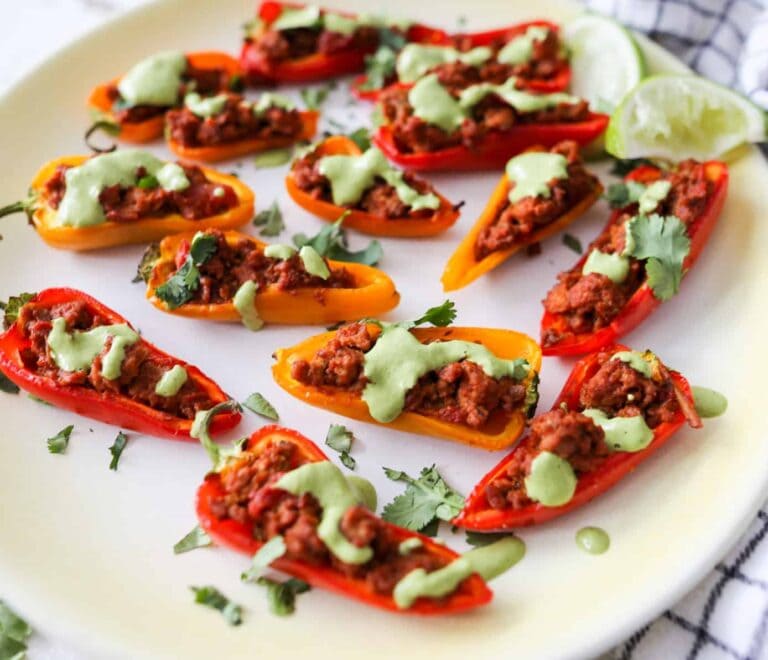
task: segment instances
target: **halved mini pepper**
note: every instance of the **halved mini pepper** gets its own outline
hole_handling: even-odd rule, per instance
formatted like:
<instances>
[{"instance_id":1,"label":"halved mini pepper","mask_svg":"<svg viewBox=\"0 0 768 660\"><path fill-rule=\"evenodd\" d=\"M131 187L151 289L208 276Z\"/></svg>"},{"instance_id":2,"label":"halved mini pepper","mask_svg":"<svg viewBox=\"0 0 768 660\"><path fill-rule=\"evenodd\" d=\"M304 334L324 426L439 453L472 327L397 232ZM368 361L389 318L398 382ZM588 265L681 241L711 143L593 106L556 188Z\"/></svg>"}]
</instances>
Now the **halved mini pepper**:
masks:
<instances>
[{"instance_id":1,"label":"halved mini pepper","mask_svg":"<svg viewBox=\"0 0 768 660\"><path fill-rule=\"evenodd\" d=\"M476 254L476 244L481 233L496 221L501 211L509 202L511 186L509 178L506 173L501 177L484 210L448 261L441 279L445 292L463 288L481 276L498 266L516 252L530 245L544 240L561 231L585 213L600 197L603 191L603 187L596 178L593 190L579 200L560 217L523 237L511 246L496 250L479 259ZM529 151L545 151L540 148Z\"/></svg>"},{"instance_id":2,"label":"halved mini pepper","mask_svg":"<svg viewBox=\"0 0 768 660\"><path fill-rule=\"evenodd\" d=\"M170 234L204 228L230 229L241 226L252 219L254 211L254 193L236 177L206 168L200 168L210 182L229 186L237 196L237 205L223 212L203 219L188 219L179 214L156 217L147 217L125 222L105 221L95 225L77 227L59 225L56 221L57 209L50 206L46 185L61 167L77 167L90 158L86 156L64 156L48 162L39 170L32 181L28 200L0 209L0 216L16 212L26 212L30 222L44 241L55 248L79 251L98 249L120 245L152 242Z\"/></svg>"},{"instance_id":3,"label":"halved mini pepper","mask_svg":"<svg viewBox=\"0 0 768 660\"><path fill-rule=\"evenodd\" d=\"M418 211L409 216L400 218L385 218L360 209L339 206L329 201L317 198L301 189L297 184L292 169L285 179L286 189L291 198L300 206L309 212L327 221L334 222L344 213L343 225L371 235L395 237L423 237L436 235L446 230L454 224L460 215L457 208L441 195L435 192L440 201L440 206L432 212ZM360 156L362 152L356 143L346 136L331 136L313 148L313 155L320 157L335 155Z\"/></svg>"},{"instance_id":4,"label":"halved mini pepper","mask_svg":"<svg viewBox=\"0 0 768 660\"><path fill-rule=\"evenodd\" d=\"M374 590L364 577L355 577L353 573L345 573L329 564L316 561L312 562L283 556L270 563L272 567L315 586L360 601L364 604L399 613L424 615L458 613L485 604L491 600L492 594L482 578L476 573L463 580L455 591L439 598L419 597L409 608L398 607L392 595ZM211 504L225 494L221 472L211 472L197 491L196 506L197 516L201 527L216 543L250 556L255 555L264 544L254 537L253 524L215 514ZM271 424L255 432L248 439L241 455L232 459L230 464L222 472L237 468L239 459L248 455L259 457L270 445L286 443L294 447L291 470L310 463L324 462L329 460L314 443L296 431ZM408 540L419 546L421 552L448 563L460 558L456 552L430 538L389 523L381 522L389 534L398 543ZM256 496L268 508L270 502L278 502L281 491L266 484Z\"/></svg>"},{"instance_id":5,"label":"halved mini pepper","mask_svg":"<svg viewBox=\"0 0 768 660\"><path fill-rule=\"evenodd\" d=\"M544 355L551 356L579 355L593 352L610 345L635 328L661 304L646 281L634 293L610 324L593 332L582 334L574 334L569 330L567 321L563 317L545 310L541 322L541 333L542 337L554 332L563 337L557 343L548 345L542 341ZM704 209L696 220L688 225L687 232L690 239L690 251L683 264L683 275L694 265L709 238L725 202L728 186L728 167L718 160L704 163L706 178L713 183L713 189ZM630 172L625 179L648 184L660 178L661 170L651 166L644 165ZM622 216L621 210L616 210L611 216L602 233L607 233ZM574 268L582 268L589 254L585 252Z\"/></svg>"},{"instance_id":6,"label":"halved mini pepper","mask_svg":"<svg viewBox=\"0 0 768 660\"><path fill-rule=\"evenodd\" d=\"M701 422L695 411L691 389L686 379L678 372L670 371L658 361L658 368L671 380L679 408L673 419L659 424L654 428L652 440L644 449L635 452L617 451L605 458L595 469L580 476L571 499L565 504L558 506L545 506L535 501L521 508L495 509L489 505L486 495L486 487L500 477L504 477L508 465L520 455L529 450L525 438L496 466L477 484L466 501L465 507L452 522L457 526L472 530L483 531L505 530L542 523L569 512L583 505L607 491L665 444L687 421L694 428L701 428ZM601 353L592 353L577 362L553 406L553 410L565 406L570 410L581 410L580 395L583 385L597 372L606 353L611 354L628 351L625 346L616 345Z\"/></svg>"},{"instance_id":7,"label":"halved mini pepper","mask_svg":"<svg viewBox=\"0 0 768 660\"><path fill-rule=\"evenodd\" d=\"M96 420L149 435L174 439L189 439L193 420L173 415L137 401L127 394L109 389L99 391L84 384L65 384L44 372L39 374L25 360L26 354L31 348L31 338L25 334L20 315L0 337L0 369L11 381L30 394L56 406ZM85 293L69 288L50 288L36 294L21 306L20 311L27 305L45 308L73 303L84 304L89 314L104 321L98 325L128 324L125 318ZM144 339L139 337L140 346L148 352L149 358L165 368L180 367L186 371L188 381L193 382L199 391L195 395L206 401L207 407L227 401L228 397L217 384L197 368L162 351ZM241 418L239 412L229 411L214 419L213 431L223 431L235 427Z\"/></svg>"},{"instance_id":8,"label":"halved mini pepper","mask_svg":"<svg viewBox=\"0 0 768 660\"><path fill-rule=\"evenodd\" d=\"M378 424L401 431L424 434L490 450L504 449L513 444L523 431L529 411L529 405L522 405L511 413L492 416L484 426L476 428L410 411L402 411L393 421L382 423L373 418L360 392L336 387L310 386L296 379L292 373L292 364L297 360L309 361L334 338L335 332L327 332L312 337L290 348L277 350L275 354L276 362L272 370L275 381L290 394L307 403L358 420ZM448 327L415 328L410 330L423 345L439 341L458 340L480 344L498 358L510 360L521 358L527 361L530 370L522 382L528 388L535 388L541 363L540 348L532 339L522 333L506 330L452 326Z\"/></svg>"},{"instance_id":9,"label":"halved mini pepper","mask_svg":"<svg viewBox=\"0 0 768 660\"><path fill-rule=\"evenodd\" d=\"M277 285L269 285L264 290L258 289L255 295L255 303L259 316L265 323L288 324L325 324L381 314L395 307L399 301L399 296L392 281L383 271L363 264L329 261L330 270L344 269L354 277L355 288L338 288L304 287L282 291ZM183 263L195 232L170 236L161 241L158 257L153 266L147 282L146 296L155 307L169 313L187 317L216 321L238 322L242 319L232 300L218 303L207 303L189 302L172 309L156 295L157 290ZM250 241L255 249L262 250L268 245L252 236L233 231L228 231L223 234L228 245L234 246L241 241Z\"/></svg>"},{"instance_id":10,"label":"halved mini pepper","mask_svg":"<svg viewBox=\"0 0 768 660\"><path fill-rule=\"evenodd\" d=\"M110 94L110 90L120 82L120 77L107 83L99 85L92 90L87 101L89 108L99 114L99 121L105 121L119 127L118 137L122 140L133 143L144 143L162 136L164 123L164 111L160 107L157 113L147 118L130 122L118 122L113 111L114 101ZM237 60L230 55L222 52L211 51L187 53L186 57L190 66L199 69L215 71L220 70L229 75L231 79L236 79L240 74L240 66Z\"/></svg>"}]
</instances>

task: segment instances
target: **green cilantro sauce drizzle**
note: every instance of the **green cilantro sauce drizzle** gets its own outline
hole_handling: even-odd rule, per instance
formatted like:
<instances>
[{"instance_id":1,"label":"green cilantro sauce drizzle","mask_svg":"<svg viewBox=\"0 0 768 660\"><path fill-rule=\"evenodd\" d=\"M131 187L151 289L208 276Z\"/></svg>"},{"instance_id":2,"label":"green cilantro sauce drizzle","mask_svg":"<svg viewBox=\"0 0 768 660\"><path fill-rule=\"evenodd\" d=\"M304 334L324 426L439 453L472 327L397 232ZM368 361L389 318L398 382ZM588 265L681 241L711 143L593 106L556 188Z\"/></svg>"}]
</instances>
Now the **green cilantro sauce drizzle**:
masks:
<instances>
[{"instance_id":1,"label":"green cilantro sauce drizzle","mask_svg":"<svg viewBox=\"0 0 768 660\"><path fill-rule=\"evenodd\" d=\"M607 277L615 283L621 283L625 281L629 272L629 258L621 254L613 253L604 253L597 249L593 249L589 254L582 268L582 273L586 275L593 273L601 274Z\"/></svg>"},{"instance_id":2,"label":"green cilantro sauce drizzle","mask_svg":"<svg viewBox=\"0 0 768 660\"><path fill-rule=\"evenodd\" d=\"M722 394L714 390L698 386L692 386L692 391L696 411L702 418L708 418L720 416L726 412L728 405L727 398Z\"/></svg>"},{"instance_id":3,"label":"green cilantro sauce drizzle","mask_svg":"<svg viewBox=\"0 0 768 660\"><path fill-rule=\"evenodd\" d=\"M652 374L652 370L650 362L646 360L643 354L637 351L621 351L614 353L611 359L615 360L619 360L627 364L636 371L647 378L651 378Z\"/></svg>"},{"instance_id":4,"label":"green cilantro sauce drizzle","mask_svg":"<svg viewBox=\"0 0 768 660\"><path fill-rule=\"evenodd\" d=\"M667 196L671 188L671 182L666 180L660 180L649 184L641 194L638 201L639 206L638 209L641 214L646 214L654 212L658 206Z\"/></svg>"},{"instance_id":5,"label":"green cilantro sauce drizzle","mask_svg":"<svg viewBox=\"0 0 768 660\"><path fill-rule=\"evenodd\" d=\"M176 395L188 379L188 373L181 365L175 365L164 373L155 386L155 393L161 396L168 397Z\"/></svg>"},{"instance_id":6,"label":"green cilantro sauce drizzle","mask_svg":"<svg viewBox=\"0 0 768 660\"><path fill-rule=\"evenodd\" d=\"M605 553L610 548L610 538L606 531L598 527L587 526L578 530L575 536L575 540L578 547L588 553L597 555Z\"/></svg>"},{"instance_id":7,"label":"green cilantro sauce drizzle","mask_svg":"<svg viewBox=\"0 0 768 660\"><path fill-rule=\"evenodd\" d=\"M265 247L264 251L264 255L269 258L273 258L283 260L287 260L294 256L297 252L296 249L289 245L285 244L272 244Z\"/></svg>"},{"instance_id":8,"label":"green cilantro sauce drizzle","mask_svg":"<svg viewBox=\"0 0 768 660\"><path fill-rule=\"evenodd\" d=\"M592 420L604 430L606 444L613 450L625 452L636 452L645 449L652 441L654 436L652 431L641 414L630 417L617 417L609 418L605 413L598 409L586 409L581 412Z\"/></svg>"},{"instance_id":9,"label":"green cilantro sauce drizzle","mask_svg":"<svg viewBox=\"0 0 768 660\"><path fill-rule=\"evenodd\" d=\"M311 245L304 245L299 251L299 257L303 264L306 271L310 274L325 280L330 277L330 271L325 261L317 251Z\"/></svg>"},{"instance_id":10,"label":"green cilantro sauce drizzle","mask_svg":"<svg viewBox=\"0 0 768 660\"><path fill-rule=\"evenodd\" d=\"M178 102L180 84L182 75L187 67L187 59L182 51L164 51L153 55L139 62L130 69L117 85L118 90L123 100L130 106L142 105L161 106L172 106Z\"/></svg>"},{"instance_id":11,"label":"green cilantro sauce drizzle","mask_svg":"<svg viewBox=\"0 0 768 660\"><path fill-rule=\"evenodd\" d=\"M545 152L529 152L514 157L507 162L505 171L510 183L514 183L509 193L508 197L511 203L515 203L526 197L536 197L551 198L551 192L549 181L568 179L567 160L564 155Z\"/></svg>"},{"instance_id":12,"label":"green cilantro sauce drizzle","mask_svg":"<svg viewBox=\"0 0 768 660\"><path fill-rule=\"evenodd\" d=\"M179 191L188 188L190 184L183 170L178 164L163 161L144 151L133 149L122 149L117 151L96 156L87 160L81 165L68 169L65 174L66 190L55 217L56 223L62 226L85 227L100 224L107 220L99 200L100 193L109 186L118 185L128 187L136 185L138 181L137 170L142 167L146 173L155 177L164 190Z\"/></svg>"},{"instance_id":13,"label":"green cilantro sauce drizzle","mask_svg":"<svg viewBox=\"0 0 768 660\"><path fill-rule=\"evenodd\" d=\"M227 94L221 94L203 98L196 91L185 95L184 102L185 107L198 117L205 118L211 117L222 112L226 104L227 98Z\"/></svg>"},{"instance_id":14,"label":"green cilantro sauce drizzle","mask_svg":"<svg viewBox=\"0 0 768 660\"><path fill-rule=\"evenodd\" d=\"M302 8L284 8L279 17L270 25L270 29L280 31L301 28L319 29L323 28L328 31L343 34L348 36L354 33L360 26L369 26L382 28L395 26L404 31L408 29L410 21L388 21L383 17L370 14L360 14L356 16L348 16L332 11L321 11L317 5L309 5Z\"/></svg>"},{"instance_id":15,"label":"green cilantro sauce drizzle","mask_svg":"<svg viewBox=\"0 0 768 660\"><path fill-rule=\"evenodd\" d=\"M529 372L529 365L524 359L506 360L498 358L483 346L472 342L453 340L423 344L406 328L396 325L385 325L373 348L365 354L364 369L365 376L368 381L362 395L372 417L380 422L390 422L402 412L406 394L424 374L454 362L466 359L478 364L488 376L497 379L507 376L521 381Z\"/></svg>"},{"instance_id":16,"label":"green cilantro sauce drizzle","mask_svg":"<svg viewBox=\"0 0 768 660\"><path fill-rule=\"evenodd\" d=\"M398 553L401 555L408 555L414 550L423 546L423 542L417 537L411 537L401 542L398 547Z\"/></svg>"},{"instance_id":17,"label":"green cilantro sauce drizzle","mask_svg":"<svg viewBox=\"0 0 768 660\"><path fill-rule=\"evenodd\" d=\"M378 148L372 147L360 155L334 155L323 157L318 163L318 171L330 180L333 202L337 205L352 205L359 201L365 191L373 184L376 177L380 177L395 188L396 193L401 200L415 211L422 209L437 209L440 205L440 201L434 193L421 194L406 183L401 172L392 167Z\"/></svg>"},{"instance_id":18,"label":"green cilantro sauce drizzle","mask_svg":"<svg viewBox=\"0 0 768 660\"><path fill-rule=\"evenodd\" d=\"M245 327L252 331L258 331L263 327L264 322L259 315L256 307L255 300L257 285L254 281L248 280L239 287L233 298L233 305L241 317L242 322Z\"/></svg>"},{"instance_id":19,"label":"green cilantro sauce drizzle","mask_svg":"<svg viewBox=\"0 0 768 660\"><path fill-rule=\"evenodd\" d=\"M479 67L493 56L490 48L482 46L463 52L451 47L413 43L409 43L399 52L396 63L396 69L400 82L411 83L415 82L431 69L439 65L458 61L473 67Z\"/></svg>"},{"instance_id":20,"label":"green cilantro sauce drizzle","mask_svg":"<svg viewBox=\"0 0 768 660\"><path fill-rule=\"evenodd\" d=\"M118 324L97 326L87 331L77 331L67 332L65 319L60 317L52 320L52 328L46 341L54 361L60 369L71 372L88 370L97 356L104 350L108 337L113 339L109 350L102 360L102 375L109 380L113 380L120 376L120 371L126 347L137 342L140 336L126 324Z\"/></svg>"},{"instance_id":21,"label":"green cilantro sauce drizzle","mask_svg":"<svg viewBox=\"0 0 768 660\"><path fill-rule=\"evenodd\" d=\"M496 58L500 63L512 65L527 63L532 59L534 42L545 40L549 33L549 29L542 26L529 26L525 33L509 41L498 53Z\"/></svg>"},{"instance_id":22,"label":"green cilantro sauce drizzle","mask_svg":"<svg viewBox=\"0 0 768 660\"><path fill-rule=\"evenodd\" d=\"M577 483L577 478L571 465L564 459L551 452L543 451L532 461L530 474L524 480L526 491L529 497L545 506L561 506L570 501L575 491Z\"/></svg>"}]
</instances>

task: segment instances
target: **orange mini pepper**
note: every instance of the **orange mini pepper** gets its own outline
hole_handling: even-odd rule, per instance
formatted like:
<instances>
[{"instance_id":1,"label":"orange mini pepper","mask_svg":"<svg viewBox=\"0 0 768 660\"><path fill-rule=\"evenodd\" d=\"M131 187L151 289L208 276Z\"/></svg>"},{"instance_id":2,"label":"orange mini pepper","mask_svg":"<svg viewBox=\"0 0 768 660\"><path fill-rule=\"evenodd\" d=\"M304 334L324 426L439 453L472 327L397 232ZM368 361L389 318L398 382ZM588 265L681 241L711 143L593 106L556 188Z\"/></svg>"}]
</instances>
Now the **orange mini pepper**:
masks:
<instances>
[{"instance_id":1,"label":"orange mini pepper","mask_svg":"<svg viewBox=\"0 0 768 660\"><path fill-rule=\"evenodd\" d=\"M170 234L196 229L213 228L226 229L240 226L252 219L254 211L254 194L249 188L235 177L207 168L201 168L209 181L232 187L238 199L238 204L224 212L213 216L195 220L185 218L178 213L159 217L150 217L128 222L105 221L100 224L82 227L58 226L55 221L57 210L48 203L45 184L52 178L60 166L76 167L87 160L88 156L64 156L48 162L38 172L33 179L28 200L0 209L0 216L15 212L26 211L30 221L44 241L53 247L77 251L83 251L129 244L152 242Z\"/></svg>"},{"instance_id":2,"label":"orange mini pepper","mask_svg":"<svg viewBox=\"0 0 768 660\"><path fill-rule=\"evenodd\" d=\"M109 93L110 88L118 83L121 78L117 78L109 82L99 85L92 90L88 98L87 103L90 109L98 113L101 121L106 121L117 125L119 129L118 137L122 140L133 143L144 143L155 139L163 135L164 121L164 111L144 120L135 122L117 122L113 110L113 102ZM238 61L226 53L214 51L187 53L188 64L195 69L221 70L233 77L240 75L240 67Z\"/></svg>"},{"instance_id":3,"label":"orange mini pepper","mask_svg":"<svg viewBox=\"0 0 768 660\"><path fill-rule=\"evenodd\" d=\"M335 221L346 212L343 225L371 235L395 237L424 237L436 235L448 229L455 223L459 216L457 208L441 195L435 192L440 201L440 206L428 214L423 211L417 212L411 216L395 219L378 216L363 210L338 206L329 201L315 198L299 188L291 171L286 178L286 188L291 198L300 206L311 213L325 220ZM319 158L331 155L359 155L363 152L354 141L343 135L329 137L315 147L312 153Z\"/></svg>"},{"instance_id":4,"label":"orange mini pepper","mask_svg":"<svg viewBox=\"0 0 768 660\"><path fill-rule=\"evenodd\" d=\"M276 362L272 370L275 381L290 394L307 403L353 419L381 425L397 430L434 436L489 450L498 450L510 447L523 432L528 414L528 404L510 414L494 415L484 427L476 428L450 422L416 412L404 411L393 421L385 424L377 421L371 416L360 392L331 387L310 386L294 378L291 372L292 363L298 360L310 360L333 339L335 332L327 332L309 338L293 347L277 350L275 354ZM530 366L530 371L523 382L535 389L541 364L541 350L533 339L524 334L508 330L453 326L443 327L416 328L411 331L423 343L444 340L460 340L479 343L499 358L508 359L524 358Z\"/></svg>"},{"instance_id":5,"label":"orange mini pepper","mask_svg":"<svg viewBox=\"0 0 768 660\"><path fill-rule=\"evenodd\" d=\"M381 314L395 307L399 302L399 295L391 279L382 270L361 264L328 261L331 270L344 268L354 276L355 288L322 288L308 287L285 291L271 285L256 292L256 305L259 315L266 323L287 324L325 324ZM187 303L171 310L165 302L155 295L156 289L168 280L177 269L179 255L191 241L195 231L167 237L161 241L159 257L152 268L147 284L146 296L154 306L166 312L182 316L216 321L239 322L241 318L232 301L211 304ZM224 235L228 245L234 245L245 238L259 248L263 249L267 245L252 236L228 230Z\"/></svg>"}]
</instances>

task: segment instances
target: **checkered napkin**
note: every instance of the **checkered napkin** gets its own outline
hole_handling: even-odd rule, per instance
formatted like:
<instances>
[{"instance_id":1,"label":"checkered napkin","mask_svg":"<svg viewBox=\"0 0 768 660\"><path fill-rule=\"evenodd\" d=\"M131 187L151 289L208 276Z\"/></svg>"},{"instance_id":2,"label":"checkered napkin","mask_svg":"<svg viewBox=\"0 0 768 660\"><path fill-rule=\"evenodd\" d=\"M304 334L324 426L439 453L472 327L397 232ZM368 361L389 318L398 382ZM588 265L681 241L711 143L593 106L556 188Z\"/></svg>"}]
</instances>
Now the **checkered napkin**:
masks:
<instances>
[{"instance_id":1,"label":"checkered napkin","mask_svg":"<svg viewBox=\"0 0 768 660\"><path fill-rule=\"evenodd\" d=\"M740 660L768 660L768 506L759 512L749 531L735 548L692 593L657 619L639 630L608 656L616 660L719 660L729 658ZM590 0L583 1L592 10L613 16L625 25L645 34L678 56L697 72L719 83L736 88L761 106L768 108L768 0Z\"/></svg>"}]
</instances>

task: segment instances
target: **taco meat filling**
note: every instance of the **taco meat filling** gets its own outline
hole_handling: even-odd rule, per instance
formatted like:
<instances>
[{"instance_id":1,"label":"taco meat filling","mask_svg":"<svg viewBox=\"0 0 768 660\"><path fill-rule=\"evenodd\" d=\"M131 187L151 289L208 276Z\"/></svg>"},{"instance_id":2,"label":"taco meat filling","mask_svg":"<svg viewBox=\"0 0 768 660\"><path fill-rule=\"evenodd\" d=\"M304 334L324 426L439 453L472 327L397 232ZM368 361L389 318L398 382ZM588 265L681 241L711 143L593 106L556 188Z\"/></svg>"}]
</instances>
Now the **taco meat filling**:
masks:
<instances>
[{"instance_id":1,"label":"taco meat filling","mask_svg":"<svg viewBox=\"0 0 768 660\"><path fill-rule=\"evenodd\" d=\"M257 454L248 452L221 472L222 494L211 501L211 513L220 520L231 519L253 528L253 537L264 543L277 535L283 535L286 548L285 558L321 567L330 567L348 577L365 581L368 587L377 594L391 595L397 582L417 567L431 572L446 565L450 560L433 554L424 547L418 547L403 556L399 552L399 540L392 532L389 526L361 505L348 509L340 522L340 531L350 542L358 547L370 546L374 553L373 559L363 564L347 564L335 557L316 533L322 514L322 509L314 496L308 493L300 496L269 488L283 473L294 469L304 462L300 458L294 444L286 441L276 441L267 445Z\"/></svg>"},{"instance_id":2,"label":"taco meat filling","mask_svg":"<svg viewBox=\"0 0 768 660\"><path fill-rule=\"evenodd\" d=\"M416 116L408 99L409 89L394 87L384 91L381 96L381 105L384 117L391 131L398 150L405 153L431 152L461 145L473 150L490 134L507 132L518 124L541 123L571 123L585 120L590 115L587 101L570 104L562 103L548 109L524 113L520 113L494 94L489 94L472 109L471 116L465 119L459 129L449 132Z\"/></svg>"},{"instance_id":3,"label":"taco meat filling","mask_svg":"<svg viewBox=\"0 0 768 660\"><path fill-rule=\"evenodd\" d=\"M436 212L431 209L421 209L413 212L411 207L400 199L394 187L377 176L372 185L364 191L359 200L351 208L366 212L374 216L389 219L428 218ZM331 184L328 178L318 171L318 163L321 157L313 150L296 161L292 168L291 175L297 187L314 198L333 204ZM406 184L422 195L436 192L432 185L409 172L403 172L403 178Z\"/></svg>"},{"instance_id":4,"label":"taco meat filling","mask_svg":"<svg viewBox=\"0 0 768 660\"><path fill-rule=\"evenodd\" d=\"M487 485L485 492L488 504L495 509L522 508L533 503L526 493L524 480L530 474L532 461L543 451L554 453L570 463L578 477L597 469L612 452L606 443L603 429L579 411L557 408L534 418L530 425L529 433L515 452L504 473ZM642 415L651 430L664 422L671 422L681 413L672 382L662 377L647 378L621 360L611 358L610 352L601 356L602 364L593 376L583 384L580 394L580 409L597 408L610 417L630 417Z\"/></svg>"},{"instance_id":5,"label":"taco meat filling","mask_svg":"<svg viewBox=\"0 0 768 660\"><path fill-rule=\"evenodd\" d=\"M112 337L107 338L104 348L87 371L64 371L56 363L47 344L47 338L52 329L52 319L65 318L67 332L86 331L98 326L108 325L113 322L91 311L84 301L77 301L47 306L29 302L21 308L18 321L29 344L20 350L20 357L25 367L40 377L52 379L57 385L89 388L100 393L108 393L124 396L147 407L184 419L193 419L197 411L209 409L216 403L193 377L188 378L179 391L171 396L161 396L154 391L157 383L168 370L179 363L168 356L156 354L141 340L126 347L120 374L115 380L109 380L102 375L102 361L112 345Z\"/></svg>"},{"instance_id":6,"label":"taco meat filling","mask_svg":"<svg viewBox=\"0 0 768 660\"><path fill-rule=\"evenodd\" d=\"M203 96L213 95L234 88L232 75L223 68L196 68L190 65L188 60L187 68L182 75L182 82L179 87L179 100L183 99L186 93L194 91ZM138 123L164 114L168 106L141 105L131 106L125 106L116 83L112 83L107 89L108 98L113 102L112 113L117 124L130 123Z\"/></svg>"},{"instance_id":7,"label":"taco meat filling","mask_svg":"<svg viewBox=\"0 0 768 660\"><path fill-rule=\"evenodd\" d=\"M483 427L496 414L508 414L521 409L526 397L526 385L508 377L495 379L485 374L480 366L468 360L462 360L425 374L406 395L404 410L475 428ZM365 353L373 347L377 339L364 323L352 323L339 329L332 340L310 360L296 360L291 365L291 377L305 384L317 387L334 387L361 393L367 382L364 373Z\"/></svg>"},{"instance_id":8,"label":"taco meat filling","mask_svg":"<svg viewBox=\"0 0 768 660\"><path fill-rule=\"evenodd\" d=\"M561 329L549 329L543 335L543 346L552 346L571 334L587 334L607 326L621 312L625 305L646 279L644 262L630 257L630 267L628 276L623 282L617 283L600 273L582 274L581 266L559 274L557 283L548 293L543 303L546 311L563 319L565 327ZM664 172L661 178L671 182L670 194L658 205L655 214L676 216L689 228L704 210L713 190L713 185L706 177L704 165L691 159L680 163L675 170ZM610 226L587 248L587 254L594 249L607 253L621 253L625 246L625 234L624 223L638 213L636 203L622 209Z\"/></svg>"},{"instance_id":9,"label":"taco meat filling","mask_svg":"<svg viewBox=\"0 0 768 660\"><path fill-rule=\"evenodd\" d=\"M557 220L594 191L599 184L598 179L585 170L580 157L578 144L572 141L564 141L551 148L550 152L565 156L568 161L568 177L564 179L555 179L548 183L551 196L529 196L513 203L506 197L503 204L499 209L493 222L484 228L477 238L475 244L475 259L480 260L492 253L526 241L531 234Z\"/></svg>"},{"instance_id":10,"label":"taco meat filling","mask_svg":"<svg viewBox=\"0 0 768 660\"><path fill-rule=\"evenodd\" d=\"M272 106L259 113L255 112L252 104L240 95L228 93L226 103L221 112L209 117L200 117L185 106L169 111L166 116L166 125L169 137L173 141L185 147L196 147L213 146L246 140L282 138L286 140L297 139L303 132L302 116L298 110Z\"/></svg>"},{"instance_id":11,"label":"taco meat filling","mask_svg":"<svg viewBox=\"0 0 768 660\"><path fill-rule=\"evenodd\" d=\"M118 222L131 222L152 217L163 217L173 214L178 214L189 220L196 220L220 214L238 205L239 201L235 191L228 185L215 183L209 180L201 168L193 165L180 164L191 185L180 191L165 190L153 181L148 187L133 186L125 187L118 184L104 188L98 197L107 221ZM69 167L58 166L54 174L44 185L45 202L53 209L57 210L66 191L66 180L65 175ZM148 179L146 170L140 167L137 171L137 180Z\"/></svg>"}]
</instances>

